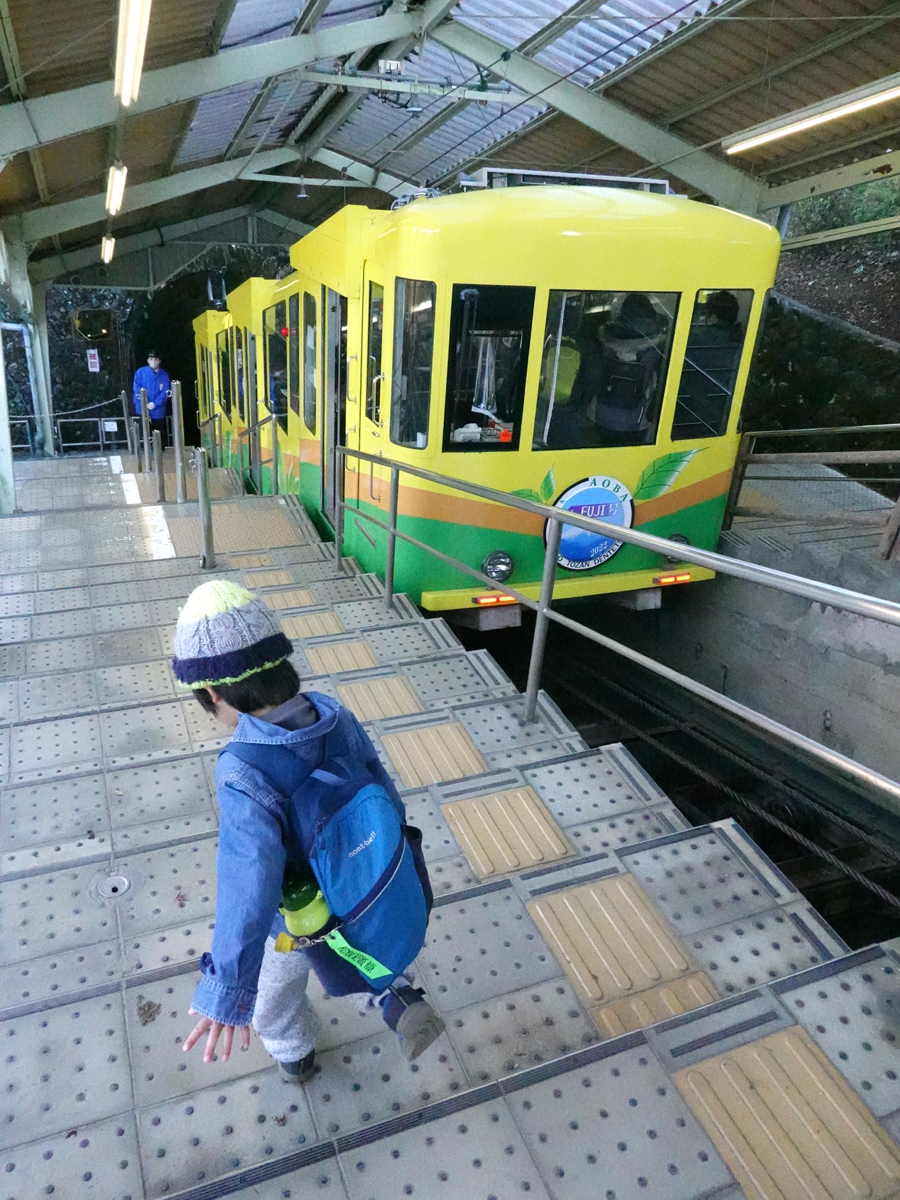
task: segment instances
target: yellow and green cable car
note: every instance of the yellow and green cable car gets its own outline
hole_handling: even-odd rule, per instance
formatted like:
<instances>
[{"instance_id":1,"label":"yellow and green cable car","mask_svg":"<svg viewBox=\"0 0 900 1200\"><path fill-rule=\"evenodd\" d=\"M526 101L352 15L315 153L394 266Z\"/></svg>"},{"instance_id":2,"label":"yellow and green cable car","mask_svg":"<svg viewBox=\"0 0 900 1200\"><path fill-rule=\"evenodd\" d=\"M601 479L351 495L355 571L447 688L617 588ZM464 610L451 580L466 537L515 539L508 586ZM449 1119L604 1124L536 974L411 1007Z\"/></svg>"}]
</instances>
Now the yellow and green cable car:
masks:
<instances>
[{"instance_id":1,"label":"yellow and green cable car","mask_svg":"<svg viewBox=\"0 0 900 1200\"><path fill-rule=\"evenodd\" d=\"M334 527L339 474L336 444L709 549L716 547L738 443L741 401L767 289L773 282L779 251L779 235L763 222L674 196L599 187L549 186L490 190L414 201L390 212L349 205L291 247L292 274L276 283L258 283L260 399L277 414L278 490L296 492L324 531ZM544 550L541 518L401 474L398 528L440 551L497 576L533 598L538 595ZM560 550L555 593L560 598L652 588L663 582L709 578L710 572L692 566L680 572L659 555L567 525ZM384 533L361 515L385 517L390 469L349 459L343 479L345 548L366 570L384 570ZM462 572L399 540L394 585L431 611L469 609L486 591Z\"/></svg>"}]
</instances>

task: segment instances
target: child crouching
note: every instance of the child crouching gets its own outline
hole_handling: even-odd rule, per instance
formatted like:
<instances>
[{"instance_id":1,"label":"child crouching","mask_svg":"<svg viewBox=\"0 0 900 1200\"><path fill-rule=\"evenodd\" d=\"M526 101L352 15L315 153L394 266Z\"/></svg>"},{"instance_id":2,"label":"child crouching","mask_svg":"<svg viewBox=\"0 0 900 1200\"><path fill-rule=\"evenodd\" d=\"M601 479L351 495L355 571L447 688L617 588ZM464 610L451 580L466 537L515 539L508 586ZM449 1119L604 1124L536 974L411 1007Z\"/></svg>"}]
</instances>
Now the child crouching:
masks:
<instances>
[{"instance_id":1,"label":"child crouching","mask_svg":"<svg viewBox=\"0 0 900 1200\"><path fill-rule=\"evenodd\" d=\"M398 1034L405 1057L412 1062L443 1032L444 1023L403 974L420 947L432 901L418 830L406 825L404 804L361 725L349 711L326 695L300 693L300 681L288 659L293 650L274 613L259 598L232 582L216 580L201 585L189 597L179 617L174 641L176 678L191 687L201 705L234 734L218 759L215 778L220 814L216 919L212 948L201 960L202 976L189 1011L202 1017L183 1044L185 1052L207 1033L204 1061L211 1062L220 1036L223 1061L229 1057L236 1028L246 1048L251 1020L286 1081L301 1082L311 1077L320 1023L305 994L309 969L313 968L328 995L369 994L379 1004L386 1023ZM317 897L306 913L318 913L319 930L306 937L289 934L282 912L293 908L285 881L309 880L305 895ZM353 819L374 831L355 844ZM390 847L392 831L398 842L387 865L376 857ZM375 869L376 886L368 887L366 871ZM363 891L363 899L354 905L354 887ZM345 853L348 835L354 848Z\"/></svg>"}]
</instances>

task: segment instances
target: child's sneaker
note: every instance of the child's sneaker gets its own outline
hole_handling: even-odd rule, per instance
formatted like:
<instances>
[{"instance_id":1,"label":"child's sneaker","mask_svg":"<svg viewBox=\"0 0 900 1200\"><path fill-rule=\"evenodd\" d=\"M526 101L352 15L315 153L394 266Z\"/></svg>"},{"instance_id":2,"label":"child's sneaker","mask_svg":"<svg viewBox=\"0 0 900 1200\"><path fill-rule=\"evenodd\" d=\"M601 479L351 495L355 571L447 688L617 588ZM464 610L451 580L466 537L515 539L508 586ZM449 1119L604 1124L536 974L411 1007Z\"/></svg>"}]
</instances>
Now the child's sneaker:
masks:
<instances>
[{"instance_id":1,"label":"child's sneaker","mask_svg":"<svg viewBox=\"0 0 900 1200\"><path fill-rule=\"evenodd\" d=\"M315 1073L315 1050L313 1049L301 1060L294 1062L278 1062L279 1073L284 1082L297 1086L310 1081Z\"/></svg>"},{"instance_id":2,"label":"child's sneaker","mask_svg":"<svg viewBox=\"0 0 900 1200\"><path fill-rule=\"evenodd\" d=\"M412 1062L424 1052L445 1030L445 1023L425 999L419 999L406 1007L397 1024L396 1031L400 1039L401 1048L406 1060Z\"/></svg>"}]
</instances>

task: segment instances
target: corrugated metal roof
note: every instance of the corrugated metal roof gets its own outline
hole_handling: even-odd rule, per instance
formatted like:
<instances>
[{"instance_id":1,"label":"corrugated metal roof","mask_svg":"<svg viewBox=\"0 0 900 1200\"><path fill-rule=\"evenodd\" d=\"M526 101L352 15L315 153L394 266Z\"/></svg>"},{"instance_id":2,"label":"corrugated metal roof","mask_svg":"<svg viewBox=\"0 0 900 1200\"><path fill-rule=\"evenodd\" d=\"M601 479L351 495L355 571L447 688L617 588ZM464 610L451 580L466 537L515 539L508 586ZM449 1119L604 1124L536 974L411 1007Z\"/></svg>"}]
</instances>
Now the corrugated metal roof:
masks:
<instances>
[{"instance_id":1,"label":"corrugated metal roof","mask_svg":"<svg viewBox=\"0 0 900 1200\"><path fill-rule=\"evenodd\" d=\"M693 0L677 7L662 0L644 0L639 4L624 0L615 0L616 3L604 4L589 19L583 20L563 34L535 56L536 61L584 86L589 86L609 71L629 61L645 50L655 45L690 19L695 19L717 5L718 0Z\"/></svg>"}]
</instances>

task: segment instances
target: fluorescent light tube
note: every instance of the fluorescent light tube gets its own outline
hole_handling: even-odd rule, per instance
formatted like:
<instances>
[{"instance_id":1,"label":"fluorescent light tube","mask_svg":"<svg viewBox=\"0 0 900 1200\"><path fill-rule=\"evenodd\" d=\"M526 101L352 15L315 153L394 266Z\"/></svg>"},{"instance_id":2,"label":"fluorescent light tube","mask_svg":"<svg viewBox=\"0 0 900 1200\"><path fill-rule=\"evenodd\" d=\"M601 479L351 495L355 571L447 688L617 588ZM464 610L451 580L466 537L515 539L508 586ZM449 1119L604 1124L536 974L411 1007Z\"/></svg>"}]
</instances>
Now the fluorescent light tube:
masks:
<instances>
[{"instance_id":1,"label":"fluorescent light tube","mask_svg":"<svg viewBox=\"0 0 900 1200\"><path fill-rule=\"evenodd\" d=\"M115 77L115 95L119 97L123 106L127 106L137 99L145 50L151 5L151 0L119 0L118 31Z\"/></svg>"},{"instance_id":2,"label":"fluorescent light tube","mask_svg":"<svg viewBox=\"0 0 900 1200\"><path fill-rule=\"evenodd\" d=\"M110 263L113 257L115 242L115 238L107 235L102 237L101 247L102 261L105 263Z\"/></svg>"},{"instance_id":3,"label":"fluorescent light tube","mask_svg":"<svg viewBox=\"0 0 900 1200\"><path fill-rule=\"evenodd\" d=\"M745 151L890 101L900 98L900 72L866 85L843 93L778 118L765 122L724 139L721 144L726 153L730 155Z\"/></svg>"},{"instance_id":4,"label":"fluorescent light tube","mask_svg":"<svg viewBox=\"0 0 900 1200\"><path fill-rule=\"evenodd\" d=\"M118 161L109 169L108 184L106 196L106 210L112 217L120 211L123 200L127 171L127 167Z\"/></svg>"}]
</instances>

